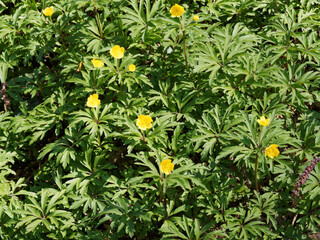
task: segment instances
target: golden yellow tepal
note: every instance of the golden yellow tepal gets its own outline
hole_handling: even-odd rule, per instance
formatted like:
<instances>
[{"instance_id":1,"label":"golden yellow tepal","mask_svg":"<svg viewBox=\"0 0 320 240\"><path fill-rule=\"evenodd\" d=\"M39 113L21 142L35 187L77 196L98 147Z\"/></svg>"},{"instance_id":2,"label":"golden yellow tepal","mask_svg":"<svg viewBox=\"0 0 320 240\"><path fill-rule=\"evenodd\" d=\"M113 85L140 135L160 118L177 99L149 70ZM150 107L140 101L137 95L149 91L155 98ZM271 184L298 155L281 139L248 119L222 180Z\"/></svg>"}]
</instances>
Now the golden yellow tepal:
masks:
<instances>
[{"instance_id":1,"label":"golden yellow tepal","mask_svg":"<svg viewBox=\"0 0 320 240\"><path fill-rule=\"evenodd\" d=\"M87 100L87 106L90 107L98 107L100 104L100 100L98 98L98 94L94 94L90 96L89 96Z\"/></svg>"},{"instance_id":2,"label":"golden yellow tepal","mask_svg":"<svg viewBox=\"0 0 320 240\"><path fill-rule=\"evenodd\" d=\"M170 8L171 17L180 17L184 12L184 8L181 6L177 4L174 4L176 5L172 6L171 10Z\"/></svg>"},{"instance_id":3,"label":"golden yellow tepal","mask_svg":"<svg viewBox=\"0 0 320 240\"><path fill-rule=\"evenodd\" d=\"M128 69L129 71L134 72L136 70L136 66L134 64L130 64L132 65L129 65Z\"/></svg>"},{"instance_id":4,"label":"golden yellow tepal","mask_svg":"<svg viewBox=\"0 0 320 240\"><path fill-rule=\"evenodd\" d=\"M268 126L270 123L270 119L269 118L265 118L263 115L261 118L257 120L258 123L263 126Z\"/></svg>"},{"instance_id":5,"label":"golden yellow tepal","mask_svg":"<svg viewBox=\"0 0 320 240\"><path fill-rule=\"evenodd\" d=\"M119 59L123 58L125 49L124 48L119 46L120 45L116 45L110 50L110 54L113 55L111 56L117 59Z\"/></svg>"},{"instance_id":6,"label":"golden yellow tepal","mask_svg":"<svg viewBox=\"0 0 320 240\"><path fill-rule=\"evenodd\" d=\"M199 16L198 15L194 15L193 18L194 21L198 21L199 20Z\"/></svg>"},{"instance_id":7,"label":"golden yellow tepal","mask_svg":"<svg viewBox=\"0 0 320 240\"><path fill-rule=\"evenodd\" d=\"M267 148L266 148L265 152L265 156L267 156L272 159L275 157L279 157L277 156L281 153L280 152L278 149L278 145L274 144L272 144Z\"/></svg>"},{"instance_id":8,"label":"golden yellow tepal","mask_svg":"<svg viewBox=\"0 0 320 240\"><path fill-rule=\"evenodd\" d=\"M151 122L152 123L153 122L152 118L148 115L140 115L137 120L136 125L142 130L150 129L152 126Z\"/></svg>"},{"instance_id":9,"label":"golden yellow tepal","mask_svg":"<svg viewBox=\"0 0 320 240\"><path fill-rule=\"evenodd\" d=\"M98 60L94 58L91 60L91 61L93 65L95 68L99 68L104 66L104 64L102 60Z\"/></svg>"},{"instance_id":10,"label":"golden yellow tepal","mask_svg":"<svg viewBox=\"0 0 320 240\"><path fill-rule=\"evenodd\" d=\"M52 16L52 15L54 11L53 7L51 6L52 7L48 7L46 8L42 11L45 16Z\"/></svg>"},{"instance_id":11,"label":"golden yellow tepal","mask_svg":"<svg viewBox=\"0 0 320 240\"><path fill-rule=\"evenodd\" d=\"M160 164L160 170L167 175L171 173L171 170L172 172L174 168L174 164L173 164L170 159L167 159L163 160Z\"/></svg>"}]
</instances>

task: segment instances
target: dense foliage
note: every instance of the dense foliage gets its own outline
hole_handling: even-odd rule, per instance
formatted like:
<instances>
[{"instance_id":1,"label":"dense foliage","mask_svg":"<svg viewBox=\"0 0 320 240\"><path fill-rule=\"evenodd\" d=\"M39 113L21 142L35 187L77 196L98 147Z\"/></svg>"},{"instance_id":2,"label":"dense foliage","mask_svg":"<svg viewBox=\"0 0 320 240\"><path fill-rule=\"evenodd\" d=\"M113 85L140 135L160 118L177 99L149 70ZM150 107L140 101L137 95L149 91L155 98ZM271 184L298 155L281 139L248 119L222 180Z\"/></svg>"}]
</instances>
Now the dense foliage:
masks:
<instances>
[{"instance_id":1,"label":"dense foliage","mask_svg":"<svg viewBox=\"0 0 320 240\"><path fill-rule=\"evenodd\" d=\"M319 239L320 213L320 169L319 165L320 129L320 0L216 0L195 0L183 1L161 0L0 0L0 78L1 82L0 133L0 239L294 239Z\"/></svg>"}]
</instances>

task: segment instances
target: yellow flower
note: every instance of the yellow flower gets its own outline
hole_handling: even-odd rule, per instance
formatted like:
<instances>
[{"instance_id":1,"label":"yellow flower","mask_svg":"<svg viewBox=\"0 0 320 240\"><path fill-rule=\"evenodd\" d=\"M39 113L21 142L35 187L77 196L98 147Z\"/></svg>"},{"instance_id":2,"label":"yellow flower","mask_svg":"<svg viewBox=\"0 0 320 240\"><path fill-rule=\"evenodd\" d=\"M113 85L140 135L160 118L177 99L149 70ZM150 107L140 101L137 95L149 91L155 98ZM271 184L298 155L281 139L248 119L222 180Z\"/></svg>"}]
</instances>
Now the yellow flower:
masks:
<instances>
[{"instance_id":1,"label":"yellow flower","mask_svg":"<svg viewBox=\"0 0 320 240\"><path fill-rule=\"evenodd\" d=\"M54 11L52 6L50 7L45 8L43 11L42 11L45 16L51 16L52 15Z\"/></svg>"},{"instance_id":2,"label":"yellow flower","mask_svg":"<svg viewBox=\"0 0 320 240\"><path fill-rule=\"evenodd\" d=\"M98 98L98 94L94 94L90 96L89 96L87 100L87 106L90 107L96 107L100 105L100 100Z\"/></svg>"},{"instance_id":3,"label":"yellow flower","mask_svg":"<svg viewBox=\"0 0 320 240\"><path fill-rule=\"evenodd\" d=\"M268 118L266 119L263 115L261 118L257 120L258 123L263 126L268 126L270 123L270 119Z\"/></svg>"},{"instance_id":4,"label":"yellow flower","mask_svg":"<svg viewBox=\"0 0 320 240\"><path fill-rule=\"evenodd\" d=\"M120 45L115 45L110 51L110 53L114 58L119 59L123 58L125 49L124 48L119 46Z\"/></svg>"},{"instance_id":5,"label":"yellow flower","mask_svg":"<svg viewBox=\"0 0 320 240\"><path fill-rule=\"evenodd\" d=\"M152 126L152 124L151 124L153 121L149 115L140 115L137 120L136 125L142 130L150 129Z\"/></svg>"},{"instance_id":6,"label":"yellow flower","mask_svg":"<svg viewBox=\"0 0 320 240\"><path fill-rule=\"evenodd\" d=\"M160 170L164 173L168 175L174 168L174 164L172 163L170 159L165 159L167 160L163 160L160 164Z\"/></svg>"},{"instance_id":7,"label":"yellow flower","mask_svg":"<svg viewBox=\"0 0 320 240\"><path fill-rule=\"evenodd\" d=\"M177 4L173 5L175 6L172 6L171 10L170 8L171 17L179 17L183 14L184 10L185 9L181 6Z\"/></svg>"},{"instance_id":8,"label":"yellow flower","mask_svg":"<svg viewBox=\"0 0 320 240\"><path fill-rule=\"evenodd\" d=\"M194 21L198 21L199 20L199 16L198 15L194 15L193 18Z\"/></svg>"},{"instance_id":9,"label":"yellow flower","mask_svg":"<svg viewBox=\"0 0 320 240\"><path fill-rule=\"evenodd\" d=\"M91 60L93 65L94 65L95 68L99 68L104 66L104 64L102 60L97 60L94 58Z\"/></svg>"},{"instance_id":10,"label":"yellow flower","mask_svg":"<svg viewBox=\"0 0 320 240\"><path fill-rule=\"evenodd\" d=\"M268 148L266 148L265 152L265 156L267 156L272 159L275 157L279 157L277 156L281 153L280 152L277 147L279 146L275 144L271 144Z\"/></svg>"},{"instance_id":11,"label":"yellow flower","mask_svg":"<svg viewBox=\"0 0 320 240\"><path fill-rule=\"evenodd\" d=\"M130 72L131 70L132 72L136 70L136 66L134 64L131 64L131 66L130 64L128 68Z\"/></svg>"}]
</instances>

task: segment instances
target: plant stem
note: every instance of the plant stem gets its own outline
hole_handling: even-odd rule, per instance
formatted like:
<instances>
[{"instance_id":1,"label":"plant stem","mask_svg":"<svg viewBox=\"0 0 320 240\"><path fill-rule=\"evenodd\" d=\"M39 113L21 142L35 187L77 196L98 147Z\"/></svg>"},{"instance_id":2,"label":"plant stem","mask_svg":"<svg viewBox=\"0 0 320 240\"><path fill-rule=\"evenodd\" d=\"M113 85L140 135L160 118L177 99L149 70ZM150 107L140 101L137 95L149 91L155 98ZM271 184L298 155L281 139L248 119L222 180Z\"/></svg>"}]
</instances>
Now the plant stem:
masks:
<instances>
[{"instance_id":1,"label":"plant stem","mask_svg":"<svg viewBox=\"0 0 320 240\"><path fill-rule=\"evenodd\" d=\"M258 190L258 184L257 175L258 161L258 153L255 160L255 186L257 192Z\"/></svg>"},{"instance_id":2,"label":"plant stem","mask_svg":"<svg viewBox=\"0 0 320 240\"><path fill-rule=\"evenodd\" d=\"M277 13L277 0L275 0L275 13Z\"/></svg>"},{"instance_id":3,"label":"plant stem","mask_svg":"<svg viewBox=\"0 0 320 240\"><path fill-rule=\"evenodd\" d=\"M163 182L161 185L161 187L159 199L160 204L162 203L164 207L165 211L165 219L167 219L167 215L168 215L167 213L166 200L165 194L163 190L164 186ZM161 176L160 181L162 182L163 180L162 173ZM164 194L164 198L163 196Z\"/></svg>"},{"instance_id":4,"label":"plant stem","mask_svg":"<svg viewBox=\"0 0 320 240\"><path fill-rule=\"evenodd\" d=\"M186 69L188 69L188 65L187 54L186 50L185 37L185 30L183 30L183 45L184 49L185 61Z\"/></svg>"},{"instance_id":5,"label":"plant stem","mask_svg":"<svg viewBox=\"0 0 320 240\"><path fill-rule=\"evenodd\" d=\"M161 186L159 198L159 202L161 203L162 202L163 192L163 184L161 184ZM163 181L163 177L161 175L160 181L162 182Z\"/></svg>"},{"instance_id":6,"label":"plant stem","mask_svg":"<svg viewBox=\"0 0 320 240\"><path fill-rule=\"evenodd\" d=\"M97 136L99 147L101 147L101 140L99 128L99 114L100 106L99 106L95 108L94 109L94 118L97 125Z\"/></svg>"},{"instance_id":7,"label":"plant stem","mask_svg":"<svg viewBox=\"0 0 320 240\"><path fill-rule=\"evenodd\" d=\"M185 28L183 27L183 23L180 17L179 18L180 23L181 27L181 28L183 35L183 45L185 60L186 69L188 69L188 65L187 54L186 50L185 35Z\"/></svg>"},{"instance_id":8,"label":"plant stem","mask_svg":"<svg viewBox=\"0 0 320 240\"><path fill-rule=\"evenodd\" d=\"M99 130L99 128L97 132L98 144L99 142L99 147L101 147L101 140Z\"/></svg>"},{"instance_id":9,"label":"plant stem","mask_svg":"<svg viewBox=\"0 0 320 240\"><path fill-rule=\"evenodd\" d=\"M146 142L145 138L144 131L142 131L142 139L145 143Z\"/></svg>"},{"instance_id":10,"label":"plant stem","mask_svg":"<svg viewBox=\"0 0 320 240\"><path fill-rule=\"evenodd\" d=\"M96 6L94 7L95 9L95 14L98 28L100 36L101 40L102 39L104 38L102 30L101 22L100 21L99 14L97 10Z\"/></svg>"},{"instance_id":11,"label":"plant stem","mask_svg":"<svg viewBox=\"0 0 320 240\"><path fill-rule=\"evenodd\" d=\"M166 202L166 198L165 196L163 200L163 204L165 211L165 218L166 220L168 216Z\"/></svg>"},{"instance_id":12,"label":"plant stem","mask_svg":"<svg viewBox=\"0 0 320 240\"><path fill-rule=\"evenodd\" d=\"M257 192L258 190L258 183L257 176L258 160L258 155L259 157L258 153L255 160L255 185ZM256 146L260 149L261 140L262 130L260 130L260 131L258 142L258 146Z\"/></svg>"},{"instance_id":13,"label":"plant stem","mask_svg":"<svg viewBox=\"0 0 320 240\"><path fill-rule=\"evenodd\" d=\"M93 70L93 88L96 89L97 88L96 83L96 76L95 71L97 70Z\"/></svg>"},{"instance_id":14,"label":"plant stem","mask_svg":"<svg viewBox=\"0 0 320 240\"><path fill-rule=\"evenodd\" d=\"M122 92L122 87L121 80L121 76L118 65L118 60L119 59L115 58L116 72L118 76L119 82L119 90L121 94Z\"/></svg>"},{"instance_id":15,"label":"plant stem","mask_svg":"<svg viewBox=\"0 0 320 240\"><path fill-rule=\"evenodd\" d=\"M99 128L99 115L98 110L99 112L100 108L99 106L95 108L94 111L94 115L96 116L94 116L97 126L98 124L97 129L98 127L97 131L97 135L99 146L100 148L101 146L101 140Z\"/></svg>"},{"instance_id":16,"label":"plant stem","mask_svg":"<svg viewBox=\"0 0 320 240\"><path fill-rule=\"evenodd\" d=\"M259 135L258 144L258 148L260 148L261 140L262 130L261 130Z\"/></svg>"},{"instance_id":17,"label":"plant stem","mask_svg":"<svg viewBox=\"0 0 320 240\"><path fill-rule=\"evenodd\" d=\"M117 74L119 74L119 70L117 58L113 58L115 59L115 63L116 69Z\"/></svg>"}]
</instances>

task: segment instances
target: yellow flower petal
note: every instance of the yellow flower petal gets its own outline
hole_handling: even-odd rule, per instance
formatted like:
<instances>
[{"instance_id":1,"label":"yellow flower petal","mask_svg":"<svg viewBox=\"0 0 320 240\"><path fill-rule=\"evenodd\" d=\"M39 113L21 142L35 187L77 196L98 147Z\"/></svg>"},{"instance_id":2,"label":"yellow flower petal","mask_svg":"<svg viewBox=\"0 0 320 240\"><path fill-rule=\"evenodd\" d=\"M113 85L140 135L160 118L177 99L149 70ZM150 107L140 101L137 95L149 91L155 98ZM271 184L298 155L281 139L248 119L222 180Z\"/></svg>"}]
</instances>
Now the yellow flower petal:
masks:
<instances>
[{"instance_id":1,"label":"yellow flower petal","mask_svg":"<svg viewBox=\"0 0 320 240\"><path fill-rule=\"evenodd\" d=\"M173 5L175 6L172 6L171 10L170 8L171 17L179 17L183 14L184 10L185 9L181 6L177 4Z\"/></svg>"},{"instance_id":2,"label":"yellow flower petal","mask_svg":"<svg viewBox=\"0 0 320 240\"><path fill-rule=\"evenodd\" d=\"M173 164L170 159L165 159L167 160L163 160L160 164L160 170L164 173L168 175L169 173L170 175L171 170L172 172L174 168L174 164Z\"/></svg>"},{"instance_id":3,"label":"yellow flower petal","mask_svg":"<svg viewBox=\"0 0 320 240\"><path fill-rule=\"evenodd\" d=\"M142 130L150 129L152 126L151 122L152 123L153 122L152 118L148 115L140 115L137 120L136 125Z\"/></svg>"},{"instance_id":4,"label":"yellow flower petal","mask_svg":"<svg viewBox=\"0 0 320 240\"><path fill-rule=\"evenodd\" d=\"M194 21L198 21L199 20L199 16L198 15L194 15L193 18Z\"/></svg>"},{"instance_id":5,"label":"yellow flower petal","mask_svg":"<svg viewBox=\"0 0 320 240\"><path fill-rule=\"evenodd\" d=\"M119 59L123 58L125 49L124 48L119 46L120 45L115 45L110 51L110 53L114 58Z\"/></svg>"},{"instance_id":6,"label":"yellow flower petal","mask_svg":"<svg viewBox=\"0 0 320 240\"><path fill-rule=\"evenodd\" d=\"M98 94L94 94L90 96L89 96L87 100L87 106L90 107L98 107L100 104L100 100L98 98Z\"/></svg>"},{"instance_id":7,"label":"yellow flower petal","mask_svg":"<svg viewBox=\"0 0 320 240\"><path fill-rule=\"evenodd\" d=\"M53 7L51 6L52 7L48 7L46 8L42 11L45 16L52 16L52 15L54 11Z\"/></svg>"},{"instance_id":8,"label":"yellow flower petal","mask_svg":"<svg viewBox=\"0 0 320 240\"><path fill-rule=\"evenodd\" d=\"M128 68L130 72L131 70L132 72L136 70L136 66L134 64L131 64L131 66L130 64Z\"/></svg>"},{"instance_id":9,"label":"yellow flower petal","mask_svg":"<svg viewBox=\"0 0 320 240\"><path fill-rule=\"evenodd\" d=\"M258 123L263 126L268 126L270 123L270 119L268 118L266 119L263 115L261 118L257 120Z\"/></svg>"},{"instance_id":10,"label":"yellow flower petal","mask_svg":"<svg viewBox=\"0 0 320 240\"><path fill-rule=\"evenodd\" d=\"M266 148L265 152L265 156L267 156L272 159L275 157L279 157L277 156L281 153L280 152L278 149L278 145L274 144L272 144L267 148Z\"/></svg>"},{"instance_id":11,"label":"yellow flower petal","mask_svg":"<svg viewBox=\"0 0 320 240\"><path fill-rule=\"evenodd\" d=\"M97 68L105 66L104 65L103 61L101 60L97 60L94 58L91 60L94 67Z\"/></svg>"}]
</instances>

